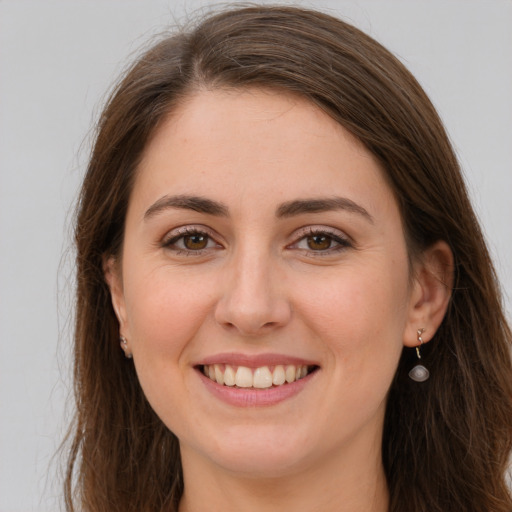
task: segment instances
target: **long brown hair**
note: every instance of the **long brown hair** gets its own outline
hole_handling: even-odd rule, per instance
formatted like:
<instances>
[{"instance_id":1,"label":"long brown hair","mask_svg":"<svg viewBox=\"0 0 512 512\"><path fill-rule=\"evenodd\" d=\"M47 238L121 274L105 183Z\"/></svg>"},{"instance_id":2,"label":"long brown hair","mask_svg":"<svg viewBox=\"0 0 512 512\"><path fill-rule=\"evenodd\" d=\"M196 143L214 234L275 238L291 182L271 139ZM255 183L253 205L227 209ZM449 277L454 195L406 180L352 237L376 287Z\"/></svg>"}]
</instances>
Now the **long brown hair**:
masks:
<instances>
[{"instance_id":1,"label":"long brown hair","mask_svg":"<svg viewBox=\"0 0 512 512\"><path fill-rule=\"evenodd\" d=\"M74 377L77 412L71 435L72 441L65 491L67 510L149 512L176 510L183 488L178 442L152 410L144 396L132 365L119 348L119 329L103 274L103 257L118 255L122 247L124 222L133 181L141 155L160 121L186 96L203 88L269 87L298 94L314 103L358 138L380 162L399 203L411 259L437 240L447 241L455 257L455 285L447 314L433 340L425 347L424 360L431 370L431 379L424 384L413 383L407 376L414 354L405 347L389 393L383 438L383 460L390 492L391 512L444 512L457 510L480 512L511 512L512 501L504 478L512 445L512 401L511 332L505 320L496 278L483 237L469 201L458 163L437 113L416 80L395 57L375 41L351 25L322 13L291 7L254 6L230 9L208 17L192 28L162 39L131 67L114 90L99 120L96 140L81 193L76 217L77 285Z\"/></svg>"}]
</instances>

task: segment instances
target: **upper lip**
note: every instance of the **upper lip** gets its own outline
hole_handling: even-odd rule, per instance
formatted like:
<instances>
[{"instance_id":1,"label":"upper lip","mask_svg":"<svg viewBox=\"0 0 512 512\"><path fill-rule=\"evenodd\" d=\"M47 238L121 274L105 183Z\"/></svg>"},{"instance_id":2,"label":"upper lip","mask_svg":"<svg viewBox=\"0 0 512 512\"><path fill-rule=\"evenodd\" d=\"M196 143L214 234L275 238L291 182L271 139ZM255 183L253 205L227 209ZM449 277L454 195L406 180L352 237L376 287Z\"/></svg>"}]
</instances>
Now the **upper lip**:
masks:
<instances>
[{"instance_id":1,"label":"upper lip","mask_svg":"<svg viewBox=\"0 0 512 512\"><path fill-rule=\"evenodd\" d=\"M228 364L234 366L242 366L250 368L256 368L265 366L288 365L293 365L318 366L317 362L302 358L283 354L270 353L254 355L250 355L228 352L230 353L221 353L206 357L197 362L194 366L221 364Z\"/></svg>"}]
</instances>

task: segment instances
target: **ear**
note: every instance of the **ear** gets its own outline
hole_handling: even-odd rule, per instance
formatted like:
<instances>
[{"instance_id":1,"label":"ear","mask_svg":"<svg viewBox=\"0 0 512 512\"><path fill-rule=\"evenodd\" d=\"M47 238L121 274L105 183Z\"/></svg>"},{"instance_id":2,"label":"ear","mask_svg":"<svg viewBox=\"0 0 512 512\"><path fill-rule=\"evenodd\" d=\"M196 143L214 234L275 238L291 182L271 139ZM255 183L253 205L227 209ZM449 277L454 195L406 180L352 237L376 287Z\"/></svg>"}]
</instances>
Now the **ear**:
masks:
<instances>
[{"instance_id":1,"label":"ear","mask_svg":"<svg viewBox=\"0 0 512 512\"><path fill-rule=\"evenodd\" d=\"M107 257L103 256L103 268L104 276L110 291L113 308L119 323L120 329L120 335L125 336L129 335L126 331L127 327L126 316L126 311L122 279L121 270L117 260L112 256Z\"/></svg>"},{"instance_id":2,"label":"ear","mask_svg":"<svg viewBox=\"0 0 512 512\"><path fill-rule=\"evenodd\" d=\"M404 331L404 345L414 347L418 345L418 329L424 329L422 336L423 342L430 341L439 327L445 315L451 296L453 284L453 276L454 268L452 251L446 242L438 241L427 249L423 253L414 266L414 277L408 307L407 325Z\"/></svg>"}]
</instances>

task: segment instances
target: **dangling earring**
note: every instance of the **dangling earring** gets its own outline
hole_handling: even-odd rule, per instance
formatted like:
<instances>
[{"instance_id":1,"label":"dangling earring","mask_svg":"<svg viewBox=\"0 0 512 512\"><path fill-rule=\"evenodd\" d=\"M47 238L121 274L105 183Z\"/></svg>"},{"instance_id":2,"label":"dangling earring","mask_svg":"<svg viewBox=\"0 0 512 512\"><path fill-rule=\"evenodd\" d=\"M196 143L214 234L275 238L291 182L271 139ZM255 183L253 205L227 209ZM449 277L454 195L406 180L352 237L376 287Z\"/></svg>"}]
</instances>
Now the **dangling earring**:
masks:
<instances>
[{"instance_id":1,"label":"dangling earring","mask_svg":"<svg viewBox=\"0 0 512 512\"><path fill-rule=\"evenodd\" d=\"M128 348L127 341L123 336L120 336L119 340L120 340L121 347L125 354L125 357L129 359L133 358L132 357L132 354L128 352Z\"/></svg>"},{"instance_id":2,"label":"dangling earring","mask_svg":"<svg viewBox=\"0 0 512 512\"><path fill-rule=\"evenodd\" d=\"M408 374L411 379L416 382L423 382L429 379L430 374L428 369L420 364L416 364ZM420 349L423 343L422 335L425 330L426 329L422 328L417 330L417 333L419 345L416 348L416 353L419 360L421 359Z\"/></svg>"}]
</instances>

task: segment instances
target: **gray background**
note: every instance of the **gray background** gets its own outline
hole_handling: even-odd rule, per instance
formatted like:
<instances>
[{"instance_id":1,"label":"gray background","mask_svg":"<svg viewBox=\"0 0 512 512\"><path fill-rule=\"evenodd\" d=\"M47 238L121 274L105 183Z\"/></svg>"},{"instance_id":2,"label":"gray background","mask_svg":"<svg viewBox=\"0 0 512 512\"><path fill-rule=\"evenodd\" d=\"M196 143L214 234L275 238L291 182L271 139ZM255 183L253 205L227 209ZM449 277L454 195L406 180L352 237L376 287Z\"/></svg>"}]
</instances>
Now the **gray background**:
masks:
<instances>
[{"instance_id":1,"label":"gray background","mask_svg":"<svg viewBox=\"0 0 512 512\"><path fill-rule=\"evenodd\" d=\"M170 22L211 2L189 1L54 0L50 1L0 0L0 512L57 511L61 493L58 472L58 458L53 457L65 430L72 406L69 397L71 387L69 355L70 349L72 290L71 218L72 206L87 158L92 123L100 109L106 90L133 54L152 34L163 30ZM482 221L505 293L508 316L512 317L512 241L510 225L512 217L512 2L508 0L326 0L299 4L328 10L352 21L394 51L416 75L440 111L462 163L478 215Z\"/></svg>"}]
</instances>

